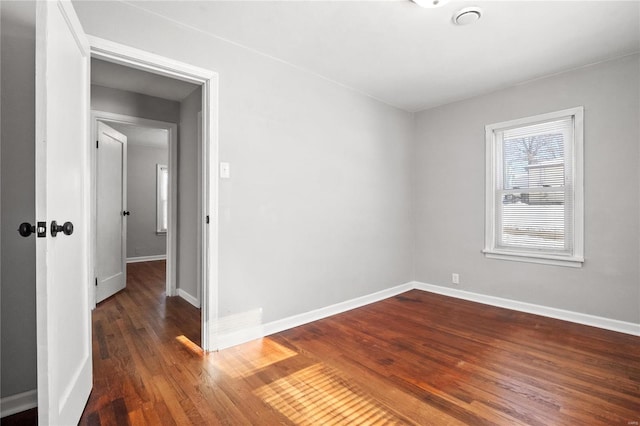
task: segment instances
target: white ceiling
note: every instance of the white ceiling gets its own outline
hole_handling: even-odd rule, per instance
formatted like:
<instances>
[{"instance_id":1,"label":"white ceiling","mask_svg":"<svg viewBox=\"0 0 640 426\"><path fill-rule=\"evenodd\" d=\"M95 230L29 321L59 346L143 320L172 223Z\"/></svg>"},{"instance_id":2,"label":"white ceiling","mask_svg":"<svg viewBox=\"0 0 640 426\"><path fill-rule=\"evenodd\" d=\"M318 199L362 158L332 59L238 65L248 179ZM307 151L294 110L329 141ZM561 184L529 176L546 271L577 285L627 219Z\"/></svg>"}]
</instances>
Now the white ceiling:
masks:
<instances>
[{"instance_id":1,"label":"white ceiling","mask_svg":"<svg viewBox=\"0 0 640 426\"><path fill-rule=\"evenodd\" d=\"M101 86L134 92L174 101L181 101L199 87L197 85L151 73L92 58L91 63L91 83Z\"/></svg>"},{"instance_id":2,"label":"white ceiling","mask_svg":"<svg viewBox=\"0 0 640 426\"><path fill-rule=\"evenodd\" d=\"M143 127L136 125L108 122L106 124L128 137L127 138L127 143L131 145L140 146L146 146L156 148L161 148L168 149L168 131L165 129L160 129Z\"/></svg>"},{"instance_id":3,"label":"white ceiling","mask_svg":"<svg viewBox=\"0 0 640 426\"><path fill-rule=\"evenodd\" d=\"M135 6L293 64L407 111L415 111L466 98L547 75L640 51L640 1L453 1L437 9L423 9L407 0L362 2L340 1L203 1L187 2L165 1L136 1ZM474 26L454 26L451 21L452 13L464 6L481 6L484 12L483 18Z\"/></svg>"}]
</instances>

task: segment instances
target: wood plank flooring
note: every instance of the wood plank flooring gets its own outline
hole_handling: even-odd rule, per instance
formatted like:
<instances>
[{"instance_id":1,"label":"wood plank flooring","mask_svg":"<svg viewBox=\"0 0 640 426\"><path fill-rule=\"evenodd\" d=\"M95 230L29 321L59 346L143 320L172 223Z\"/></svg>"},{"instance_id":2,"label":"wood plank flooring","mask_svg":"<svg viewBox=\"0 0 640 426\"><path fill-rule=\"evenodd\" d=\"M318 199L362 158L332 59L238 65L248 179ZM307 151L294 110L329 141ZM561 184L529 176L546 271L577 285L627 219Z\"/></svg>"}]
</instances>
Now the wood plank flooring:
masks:
<instances>
[{"instance_id":1,"label":"wood plank flooring","mask_svg":"<svg viewBox=\"0 0 640 426\"><path fill-rule=\"evenodd\" d=\"M129 264L128 289L99 305L93 314L94 350L94 388L80 424L87 425L227 424L284 425L381 424L450 425L637 425L640 420L640 338L523 313L468 302L415 290L374 304L215 353L203 354L199 347L199 311L179 298L164 298L164 262Z\"/></svg>"}]
</instances>

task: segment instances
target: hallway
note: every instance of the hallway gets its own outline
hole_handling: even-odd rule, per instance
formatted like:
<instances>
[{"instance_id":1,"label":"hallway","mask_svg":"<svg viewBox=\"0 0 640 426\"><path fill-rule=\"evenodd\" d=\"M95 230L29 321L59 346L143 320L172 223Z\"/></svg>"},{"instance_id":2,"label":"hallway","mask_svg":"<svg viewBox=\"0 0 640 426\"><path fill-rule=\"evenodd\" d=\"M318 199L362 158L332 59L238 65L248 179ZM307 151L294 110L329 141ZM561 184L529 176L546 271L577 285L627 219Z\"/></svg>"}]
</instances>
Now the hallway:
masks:
<instances>
[{"instance_id":1,"label":"hallway","mask_svg":"<svg viewBox=\"0 0 640 426\"><path fill-rule=\"evenodd\" d=\"M91 424L127 424L128 411L136 411L135 407L139 408L139 414L158 416L158 424L167 409L161 398L157 403L148 403L154 390L151 384L158 381L157 376L172 377L184 381L175 374L181 371L179 365L201 360L199 351L192 349L200 344L200 310L179 297L165 298L165 261L131 263L127 265L127 288L99 304L93 312L93 341L94 387L81 422ZM157 420L149 417L149 422Z\"/></svg>"}]
</instances>

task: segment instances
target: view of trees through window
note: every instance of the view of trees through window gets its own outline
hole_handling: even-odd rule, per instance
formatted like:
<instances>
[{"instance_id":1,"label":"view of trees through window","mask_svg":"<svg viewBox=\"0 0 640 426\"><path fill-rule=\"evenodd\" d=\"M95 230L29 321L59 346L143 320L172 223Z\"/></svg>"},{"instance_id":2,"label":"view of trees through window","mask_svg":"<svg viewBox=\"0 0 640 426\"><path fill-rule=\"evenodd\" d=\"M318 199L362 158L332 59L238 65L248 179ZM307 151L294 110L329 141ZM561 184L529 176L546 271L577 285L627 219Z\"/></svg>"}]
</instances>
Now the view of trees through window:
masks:
<instances>
[{"instance_id":1,"label":"view of trees through window","mask_svg":"<svg viewBox=\"0 0 640 426\"><path fill-rule=\"evenodd\" d=\"M511 133L505 130L502 141L502 179L501 246L521 246L542 249L563 250L565 245L565 144L566 134L561 123L545 123L547 128L545 133L538 125L531 126L529 131L525 128L516 129Z\"/></svg>"},{"instance_id":2,"label":"view of trees through window","mask_svg":"<svg viewBox=\"0 0 640 426\"><path fill-rule=\"evenodd\" d=\"M562 186L564 182L563 164L564 160L564 139L561 133L538 135L534 136L508 139L503 141L505 182L504 189L514 189L541 186ZM550 167L554 169L546 173L548 181L536 179L531 182L531 169L546 169ZM559 165L560 168L554 167Z\"/></svg>"}]
</instances>

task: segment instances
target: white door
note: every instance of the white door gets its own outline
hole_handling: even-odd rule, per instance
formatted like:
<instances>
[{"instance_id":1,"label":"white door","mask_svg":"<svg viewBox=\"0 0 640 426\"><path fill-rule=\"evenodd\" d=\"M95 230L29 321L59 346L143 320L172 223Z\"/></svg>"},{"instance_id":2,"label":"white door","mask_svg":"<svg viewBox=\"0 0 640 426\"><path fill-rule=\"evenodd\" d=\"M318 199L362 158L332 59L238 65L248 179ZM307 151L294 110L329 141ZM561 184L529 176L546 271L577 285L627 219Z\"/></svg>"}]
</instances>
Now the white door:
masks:
<instances>
[{"instance_id":1,"label":"white door","mask_svg":"<svg viewBox=\"0 0 640 426\"><path fill-rule=\"evenodd\" d=\"M126 218L131 213L126 210L126 171L127 151L126 147L127 137L102 122L97 122L97 139L98 143L97 154L97 227L96 231L97 247L97 275L96 304L126 287Z\"/></svg>"},{"instance_id":2,"label":"white door","mask_svg":"<svg viewBox=\"0 0 640 426\"><path fill-rule=\"evenodd\" d=\"M89 46L70 2L37 2L36 42L36 220L46 222L46 237L39 237L36 242L37 350L38 417L39 424L62 425L77 424L88 399L92 386L92 356L89 287L90 280L89 263L89 161L87 141L89 136ZM70 227L54 236L51 227L53 220L60 225L66 222L73 224L72 234Z\"/></svg>"}]
</instances>

